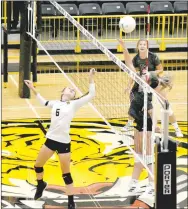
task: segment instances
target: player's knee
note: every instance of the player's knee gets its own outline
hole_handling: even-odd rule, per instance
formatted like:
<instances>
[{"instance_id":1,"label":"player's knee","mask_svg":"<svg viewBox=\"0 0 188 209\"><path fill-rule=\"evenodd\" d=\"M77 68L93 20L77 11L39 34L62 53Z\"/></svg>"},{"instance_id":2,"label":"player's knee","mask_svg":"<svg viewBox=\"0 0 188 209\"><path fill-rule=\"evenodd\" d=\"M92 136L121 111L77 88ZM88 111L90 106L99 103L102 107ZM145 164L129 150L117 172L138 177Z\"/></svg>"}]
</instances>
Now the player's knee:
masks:
<instances>
[{"instance_id":1,"label":"player's knee","mask_svg":"<svg viewBox=\"0 0 188 209\"><path fill-rule=\"evenodd\" d=\"M62 175L64 181L66 185L72 184L73 182L73 181L72 177L70 173L66 173Z\"/></svg>"},{"instance_id":2,"label":"player's knee","mask_svg":"<svg viewBox=\"0 0 188 209\"><path fill-rule=\"evenodd\" d=\"M42 173L44 171L43 167L40 167L35 165L34 168L36 173Z\"/></svg>"},{"instance_id":3,"label":"player's knee","mask_svg":"<svg viewBox=\"0 0 188 209\"><path fill-rule=\"evenodd\" d=\"M151 118L152 116L153 109L149 109L151 110L148 110L148 114L149 114Z\"/></svg>"}]
</instances>

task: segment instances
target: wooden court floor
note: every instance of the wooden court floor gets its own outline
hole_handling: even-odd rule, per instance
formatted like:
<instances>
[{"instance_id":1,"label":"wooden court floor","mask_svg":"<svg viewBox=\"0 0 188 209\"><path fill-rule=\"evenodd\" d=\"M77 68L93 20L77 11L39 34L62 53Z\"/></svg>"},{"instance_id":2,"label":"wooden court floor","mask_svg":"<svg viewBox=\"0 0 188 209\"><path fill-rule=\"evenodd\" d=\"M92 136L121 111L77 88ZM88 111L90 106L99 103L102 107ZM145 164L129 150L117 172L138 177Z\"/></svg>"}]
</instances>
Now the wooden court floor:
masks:
<instances>
[{"instance_id":1,"label":"wooden court floor","mask_svg":"<svg viewBox=\"0 0 188 209\"><path fill-rule=\"evenodd\" d=\"M40 117L44 118L48 118L50 113L48 109L44 107L41 107L37 100L35 98L33 94L31 94L31 99L28 100L19 98L18 93L18 73L10 73L9 76L8 88L2 88L2 119L4 120L9 119L26 118L32 118L36 117L36 113L37 112ZM111 72L109 73L97 73L95 78L96 84L96 92L97 104L99 107L109 103L113 108L113 104L124 104L127 105L125 111L121 114L117 114L121 117L126 117L127 115L126 111L128 109L129 101L128 97L122 92L126 87L127 80L127 76L121 73ZM187 71L170 71L169 73L173 76L174 84L173 89L168 93L168 97L173 110L176 116L178 121L187 121ZM37 90L47 99L59 99L61 90L66 86L70 86L71 85L62 74L39 74L38 77ZM71 73L70 77L82 90L82 84L84 84L83 93L87 92L88 88L88 84L87 73L83 73L79 77L77 73ZM99 118L98 114L90 107L87 105L80 109L80 111L76 115L77 118ZM118 107L114 107L118 111ZM33 107L36 111L33 110ZM116 116L116 113L113 114ZM113 116L109 116L109 118ZM95 105L95 99L94 102Z\"/></svg>"}]
</instances>

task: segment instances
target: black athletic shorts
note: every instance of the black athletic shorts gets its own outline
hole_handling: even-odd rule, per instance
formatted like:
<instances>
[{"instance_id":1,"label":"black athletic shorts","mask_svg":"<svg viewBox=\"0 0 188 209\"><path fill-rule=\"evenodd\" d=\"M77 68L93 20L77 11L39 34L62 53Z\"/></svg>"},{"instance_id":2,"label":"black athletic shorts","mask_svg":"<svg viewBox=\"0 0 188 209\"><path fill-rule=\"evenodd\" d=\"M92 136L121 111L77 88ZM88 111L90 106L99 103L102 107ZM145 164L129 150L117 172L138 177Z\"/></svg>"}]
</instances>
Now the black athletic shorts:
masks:
<instances>
[{"instance_id":1,"label":"black athletic shorts","mask_svg":"<svg viewBox=\"0 0 188 209\"><path fill-rule=\"evenodd\" d=\"M144 101L144 93L142 92L135 92L134 94L134 98L131 103L128 113L134 119L136 123L137 124L135 128L140 132L144 131L143 130L143 117L144 111L143 113ZM153 108L152 103L152 95L150 94L148 94L147 110L151 110ZM147 131L152 131L152 120L149 114L148 113L147 126Z\"/></svg>"},{"instance_id":2,"label":"black athletic shorts","mask_svg":"<svg viewBox=\"0 0 188 209\"><path fill-rule=\"evenodd\" d=\"M71 146L70 143L66 144L67 143L61 143L47 138L46 143L45 141L45 146L49 148L51 150L55 151L60 154L67 153L71 152L70 151Z\"/></svg>"},{"instance_id":3,"label":"black athletic shorts","mask_svg":"<svg viewBox=\"0 0 188 209\"><path fill-rule=\"evenodd\" d=\"M135 120L136 124L135 129L139 131L139 132L143 132L144 127L143 114L140 118L140 120ZM152 121L151 117L148 117L147 120L147 131L152 131Z\"/></svg>"},{"instance_id":4,"label":"black athletic shorts","mask_svg":"<svg viewBox=\"0 0 188 209\"><path fill-rule=\"evenodd\" d=\"M130 107L128 113L128 114L136 120L140 120L140 114L143 110L144 104L144 93L142 92L136 92L135 94L134 92L134 97L130 105ZM148 95L147 110L151 110L153 108L152 103L152 97L149 93Z\"/></svg>"}]
</instances>

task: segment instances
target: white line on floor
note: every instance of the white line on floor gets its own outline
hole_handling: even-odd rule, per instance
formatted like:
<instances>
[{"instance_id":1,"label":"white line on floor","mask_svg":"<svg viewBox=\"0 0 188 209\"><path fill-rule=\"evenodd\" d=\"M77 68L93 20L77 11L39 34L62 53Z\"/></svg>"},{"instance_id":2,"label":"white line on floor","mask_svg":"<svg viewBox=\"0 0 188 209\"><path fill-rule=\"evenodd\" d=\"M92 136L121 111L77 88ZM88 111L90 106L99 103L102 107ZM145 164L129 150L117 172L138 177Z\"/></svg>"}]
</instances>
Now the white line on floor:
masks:
<instances>
[{"instance_id":1,"label":"white line on floor","mask_svg":"<svg viewBox=\"0 0 188 209\"><path fill-rule=\"evenodd\" d=\"M31 103L29 100L30 99L25 99L25 100L29 107L38 119L40 119L40 116L37 112L35 108ZM18 88L18 84L15 79L14 79L12 75L9 75L10 78L17 88ZM20 110L20 107L19 108Z\"/></svg>"}]
</instances>

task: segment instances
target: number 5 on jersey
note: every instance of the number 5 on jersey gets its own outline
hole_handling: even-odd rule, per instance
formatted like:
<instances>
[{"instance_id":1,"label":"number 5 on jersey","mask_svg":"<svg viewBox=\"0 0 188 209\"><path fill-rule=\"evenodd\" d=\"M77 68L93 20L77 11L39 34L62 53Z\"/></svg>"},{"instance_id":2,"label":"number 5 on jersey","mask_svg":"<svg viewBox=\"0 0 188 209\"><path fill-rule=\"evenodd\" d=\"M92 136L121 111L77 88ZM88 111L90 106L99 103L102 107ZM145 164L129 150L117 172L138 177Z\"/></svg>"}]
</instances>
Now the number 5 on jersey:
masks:
<instances>
[{"instance_id":1,"label":"number 5 on jersey","mask_svg":"<svg viewBox=\"0 0 188 209\"><path fill-rule=\"evenodd\" d=\"M60 109L56 109L56 116L59 116L60 112L59 113Z\"/></svg>"}]
</instances>

